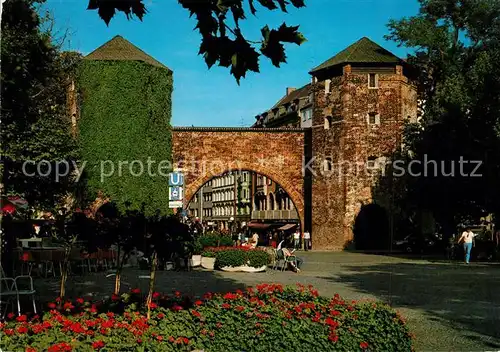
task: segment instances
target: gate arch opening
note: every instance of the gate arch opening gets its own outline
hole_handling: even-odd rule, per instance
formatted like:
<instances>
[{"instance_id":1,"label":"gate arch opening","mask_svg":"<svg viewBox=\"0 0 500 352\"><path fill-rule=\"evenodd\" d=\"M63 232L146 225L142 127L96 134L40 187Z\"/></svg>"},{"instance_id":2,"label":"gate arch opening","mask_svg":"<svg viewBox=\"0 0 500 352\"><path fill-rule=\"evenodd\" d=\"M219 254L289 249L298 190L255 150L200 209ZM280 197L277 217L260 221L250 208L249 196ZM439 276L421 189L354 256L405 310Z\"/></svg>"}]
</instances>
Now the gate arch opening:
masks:
<instances>
[{"instance_id":1,"label":"gate arch opening","mask_svg":"<svg viewBox=\"0 0 500 352\"><path fill-rule=\"evenodd\" d=\"M301 231L304 227L304 215L302 202L302 195L296 192L294 197L294 189L290 189L281 183L274 177L250 168L229 168L217 174L208 173L198 178L193 182L186 182L185 187L185 199L184 208L189 209L191 204L206 201L211 197L211 201L219 203L222 207L216 207L212 205L211 211L202 207L191 216L203 219L223 216L236 218L239 215L243 215L237 213L239 206L235 211L233 206L227 206L238 202L238 184L247 183L251 189L248 194L249 201L240 209L248 209L248 219L253 221L258 220L267 220L296 221ZM275 183L277 193L270 191L260 196L256 191L259 186L257 181L258 177L262 177ZM252 212L265 212L295 214L293 210L296 210L296 216L291 215L287 218L270 218L252 219ZM280 194L280 201L289 202L291 206L281 208L277 205L278 199L276 194ZM234 195L225 188L224 184L234 185L235 189ZM210 193L212 194L207 196L208 192L201 191L208 187L212 187ZM236 179L237 176L242 179ZM250 178L245 181L246 177ZM255 185L251 184L255 181ZM269 187L266 183L265 187Z\"/></svg>"}]
</instances>

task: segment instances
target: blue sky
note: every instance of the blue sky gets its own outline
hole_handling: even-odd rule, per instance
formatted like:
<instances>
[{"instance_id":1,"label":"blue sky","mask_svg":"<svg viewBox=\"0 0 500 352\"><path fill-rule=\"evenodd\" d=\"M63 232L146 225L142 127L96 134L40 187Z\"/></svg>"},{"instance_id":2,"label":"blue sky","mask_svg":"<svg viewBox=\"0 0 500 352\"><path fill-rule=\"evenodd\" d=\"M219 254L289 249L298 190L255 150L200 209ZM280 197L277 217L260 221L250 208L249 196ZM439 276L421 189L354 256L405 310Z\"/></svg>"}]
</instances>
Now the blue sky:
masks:
<instances>
[{"instance_id":1,"label":"blue sky","mask_svg":"<svg viewBox=\"0 0 500 352\"><path fill-rule=\"evenodd\" d=\"M292 8L288 14L259 8L256 18L249 13L243 29L249 39L259 40L260 28L267 24L276 28L284 21L289 25L298 25L308 41L301 46L287 45L288 63L277 69L264 56L261 61L261 74L249 73L239 86L226 68L213 67L208 70L203 58L197 55L200 42L199 32L193 31L195 20L189 18L189 13L180 6L176 0L144 0L149 11L142 22L137 19L129 20L121 13L114 17L108 28L95 11L86 10L88 0L48 0L44 7L54 15L59 31L68 28L69 34L66 47L87 54L116 35L121 35L174 71L173 109L172 124L176 126L250 126L255 120L255 116L269 108L285 94L286 87L299 87L311 81L308 71L365 35L402 58L407 55L405 48L398 48L395 43L384 41L383 36L388 33L386 25L389 20L414 15L418 12L418 0L306 0L307 7L299 9Z\"/></svg>"}]
</instances>

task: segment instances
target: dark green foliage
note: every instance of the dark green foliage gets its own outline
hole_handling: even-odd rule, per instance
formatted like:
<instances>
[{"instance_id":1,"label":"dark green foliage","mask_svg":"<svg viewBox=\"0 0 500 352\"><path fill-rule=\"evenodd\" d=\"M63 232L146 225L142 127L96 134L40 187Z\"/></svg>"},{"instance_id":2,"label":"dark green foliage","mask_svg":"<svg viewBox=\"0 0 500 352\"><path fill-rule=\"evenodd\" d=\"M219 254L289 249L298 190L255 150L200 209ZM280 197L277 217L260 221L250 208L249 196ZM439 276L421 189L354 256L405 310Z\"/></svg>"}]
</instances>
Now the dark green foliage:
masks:
<instances>
[{"instance_id":1,"label":"dark green foliage","mask_svg":"<svg viewBox=\"0 0 500 352\"><path fill-rule=\"evenodd\" d=\"M232 246L233 242L230 236L226 236L221 234L217 232L209 232L199 237L199 241L203 249L204 248L211 247L228 246Z\"/></svg>"},{"instance_id":2,"label":"dark green foliage","mask_svg":"<svg viewBox=\"0 0 500 352\"><path fill-rule=\"evenodd\" d=\"M167 177L171 169L171 128L170 124L171 112L172 74L168 69L159 68L140 62L83 60L79 76L79 87L82 94L82 107L79 125L79 143L81 151L81 161L87 163L85 167L87 184L91 197L100 190L114 201L122 212L126 201L130 203L130 209L139 210L144 203L144 211L146 216L154 215L159 208L161 214L168 214L168 186Z\"/></svg>"},{"instance_id":3,"label":"dark green foliage","mask_svg":"<svg viewBox=\"0 0 500 352\"><path fill-rule=\"evenodd\" d=\"M466 219L477 221L479 217L491 213L496 214L496 220L500 220L500 188L498 182L500 178L500 71L498 63L500 58L500 2L487 0L421 0L421 14L388 23L391 33L387 38L397 41L399 45L413 48L416 52L407 60L418 70L417 81L421 99L425 100L424 114L421 123L407 127L406 134L406 147L403 153L394 157L404 160L407 166L412 159L422 162L413 166L413 173L421 173L421 177L405 176L386 181L384 186L392 188L396 203L401 209L401 217L408 219L420 209L426 209L432 213L447 235L456 231L456 224ZM425 160L436 161L437 170L431 163L427 168L427 175L424 174ZM452 165L456 165L452 176Z\"/></svg>"},{"instance_id":4,"label":"dark green foliage","mask_svg":"<svg viewBox=\"0 0 500 352\"><path fill-rule=\"evenodd\" d=\"M29 201L30 205L39 208L51 209L73 186L69 173L57 179L54 168L58 161L70 161L75 159L75 145L70 133L71 126L66 107L66 89L80 56L72 53L61 54L58 47L53 44L51 33L41 30L43 23L37 12L37 6L44 1L24 0L10 0L3 3L2 20L1 61L2 65L1 75L2 117L1 140L2 164L2 182L4 186L4 193L20 195ZM49 171L46 166L51 164L52 172L43 177L37 172L35 163L29 165L23 173L23 164L27 161L39 162L43 160L47 162L41 170L44 174Z\"/></svg>"},{"instance_id":5,"label":"dark green foliage","mask_svg":"<svg viewBox=\"0 0 500 352\"><path fill-rule=\"evenodd\" d=\"M217 268L228 267L236 267L246 265L251 266L249 267L259 268L266 265L270 263L271 259L269 253L263 250L259 249L253 249L238 247L222 247L213 249L215 253L216 260L215 265Z\"/></svg>"},{"instance_id":6,"label":"dark green foliage","mask_svg":"<svg viewBox=\"0 0 500 352\"><path fill-rule=\"evenodd\" d=\"M288 26L284 23L277 29L271 29L267 26L262 28L262 40L258 42L249 41L243 34L240 28L240 21L245 21L247 13L256 14L256 2L268 10L279 9L285 13L290 6L297 8L305 7L305 0L207 0L203 1L179 0L180 5L196 18L197 24L195 28L199 31L202 38L199 54L204 56L205 62L210 69L215 63L223 67L230 67L230 72L239 83L241 77L245 77L248 71L259 72L259 54L252 44L261 44L260 50L261 54L269 58L274 65L279 67L281 63L286 63L286 56L283 43L292 43L300 45L307 40L298 30L299 26ZM117 11L124 12L128 19L135 14L141 21L147 10L142 0L119 0L115 1L89 0L88 10L97 10L100 17L108 24ZM229 23L234 23L234 27L230 27Z\"/></svg>"}]
</instances>

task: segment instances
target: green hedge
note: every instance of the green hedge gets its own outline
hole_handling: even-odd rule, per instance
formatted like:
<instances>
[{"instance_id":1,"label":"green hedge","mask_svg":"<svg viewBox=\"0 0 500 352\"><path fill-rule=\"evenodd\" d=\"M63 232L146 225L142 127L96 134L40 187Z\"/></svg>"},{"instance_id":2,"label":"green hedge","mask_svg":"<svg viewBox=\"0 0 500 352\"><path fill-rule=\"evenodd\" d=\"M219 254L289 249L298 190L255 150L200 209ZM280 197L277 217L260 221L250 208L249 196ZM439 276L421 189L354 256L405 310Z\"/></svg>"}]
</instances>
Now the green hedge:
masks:
<instances>
[{"instance_id":1,"label":"green hedge","mask_svg":"<svg viewBox=\"0 0 500 352\"><path fill-rule=\"evenodd\" d=\"M172 160L171 147L171 95L173 87L173 79L171 70L155 67L141 62L115 61L98 61L84 60L79 71L78 87L81 94L81 114L79 124L79 143L81 155L81 162L86 162L84 175L90 199L94 199L97 192L101 191L123 209L126 202L131 202L131 209L139 209L144 202L146 215L151 215L158 209L164 214L169 213L168 204L168 187L166 174L171 171ZM114 174L108 177L101 177L101 169L104 175L111 173L112 167L113 163ZM141 172L141 163L144 171L140 176L135 176Z\"/></svg>"},{"instance_id":2,"label":"green hedge","mask_svg":"<svg viewBox=\"0 0 500 352\"><path fill-rule=\"evenodd\" d=\"M231 237L229 236L221 235L220 233L214 232L210 232L199 237L199 241L202 247L202 248L223 246L222 247L229 246L233 246L233 241Z\"/></svg>"},{"instance_id":3,"label":"green hedge","mask_svg":"<svg viewBox=\"0 0 500 352\"><path fill-rule=\"evenodd\" d=\"M267 265L271 262L270 254L264 250L258 249L252 249L244 247L221 247L219 248L214 248L213 250L215 254L216 261L215 262L215 267L219 268L226 267L236 267L246 265L257 268Z\"/></svg>"}]
</instances>

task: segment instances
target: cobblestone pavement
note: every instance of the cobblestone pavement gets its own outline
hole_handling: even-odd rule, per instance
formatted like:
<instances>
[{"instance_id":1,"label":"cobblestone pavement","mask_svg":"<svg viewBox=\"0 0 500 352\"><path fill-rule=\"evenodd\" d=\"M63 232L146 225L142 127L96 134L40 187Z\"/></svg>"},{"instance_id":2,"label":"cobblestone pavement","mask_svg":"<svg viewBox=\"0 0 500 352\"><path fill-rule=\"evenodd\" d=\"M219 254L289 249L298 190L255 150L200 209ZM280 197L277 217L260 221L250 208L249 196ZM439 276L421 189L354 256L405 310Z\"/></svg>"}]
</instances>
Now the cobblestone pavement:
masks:
<instances>
[{"instance_id":1,"label":"cobblestone pavement","mask_svg":"<svg viewBox=\"0 0 500 352\"><path fill-rule=\"evenodd\" d=\"M206 292L228 291L265 282L273 282L289 285L298 283L315 285L321 295L328 296L338 293L346 299L372 298L382 300L390 304L405 316L411 329L417 336L416 347L417 351L471 351L500 350L500 264L468 264L412 259L354 253L298 252L304 260L303 270L299 273L274 271L270 269L264 273L232 273L213 271L196 270L189 272L161 271L157 277L157 290L163 292L178 290L187 294L200 295ZM114 277L107 278L103 272L70 277L67 284L68 296L108 295L114 287ZM127 267L122 280L122 290L137 286L146 291L148 285L147 272ZM52 299L58 292L58 279L37 279L35 283L42 300Z\"/></svg>"}]
</instances>

